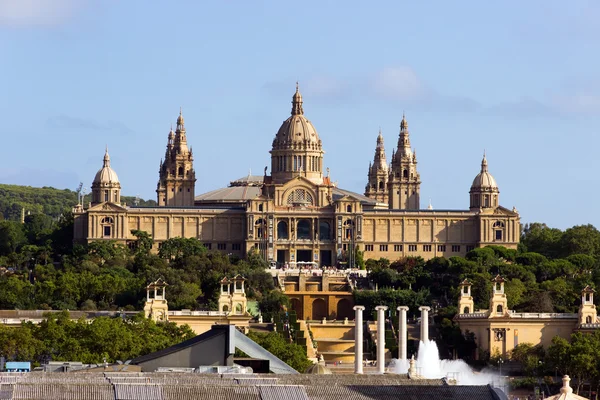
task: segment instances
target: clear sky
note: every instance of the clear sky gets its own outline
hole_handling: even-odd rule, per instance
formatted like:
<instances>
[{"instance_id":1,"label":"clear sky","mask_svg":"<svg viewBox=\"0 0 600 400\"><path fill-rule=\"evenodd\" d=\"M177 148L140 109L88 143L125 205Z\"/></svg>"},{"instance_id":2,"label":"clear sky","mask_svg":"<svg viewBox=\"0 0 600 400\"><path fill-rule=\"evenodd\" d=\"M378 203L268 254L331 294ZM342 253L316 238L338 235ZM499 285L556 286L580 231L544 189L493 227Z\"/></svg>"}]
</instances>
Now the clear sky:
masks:
<instances>
[{"instance_id":1,"label":"clear sky","mask_svg":"<svg viewBox=\"0 0 600 400\"><path fill-rule=\"evenodd\" d=\"M382 128L389 160L397 142L402 112L406 113L419 164L423 209L430 202L437 209L468 209L469 189L486 149L490 170L500 186L500 203L508 208L517 207L524 223L539 221L561 229L590 222L599 228L600 167L598 126L600 114L600 1L524 1L296 1L0 0L0 131L3 152L0 161L0 182L76 189L80 181L88 188L101 165L105 144L109 147L113 166L120 178L123 194L155 199L159 162L164 153L169 130L182 106L190 145L194 148L197 175L196 194L222 187L250 171L259 175L270 162L269 150L280 123L288 117L296 80L300 81L305 113L319 132L325 152L325 164L340 187L362 193L366 184L368 164L373 158L378 130Z\"/></svg>"}]
</instances>

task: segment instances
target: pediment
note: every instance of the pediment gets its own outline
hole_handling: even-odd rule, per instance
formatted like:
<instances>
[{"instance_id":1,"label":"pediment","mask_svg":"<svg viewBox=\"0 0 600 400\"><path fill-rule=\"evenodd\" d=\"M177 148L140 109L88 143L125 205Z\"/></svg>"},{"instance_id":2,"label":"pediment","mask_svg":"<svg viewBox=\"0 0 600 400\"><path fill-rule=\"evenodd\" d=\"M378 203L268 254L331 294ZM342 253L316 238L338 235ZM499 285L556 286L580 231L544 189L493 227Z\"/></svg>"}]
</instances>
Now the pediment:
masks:
<instances>
[{"instance_id":1,"label":"pediment","mask_svg":"<svg viewBox=\"0 0 600 400\"><path fill-rule=\"evenodd\" d=\"M93 206L88 209L88 212L104 211L115 212L126 212L127 208L124 207L114 203L109 202L105 202Z\"/></svg>"},{"instance_id":2,"label":"pediment","mask_svg":"<svg viewBox=\"0 0 600 400\"><path fill-rule=\"evenodd\" d=\"M313 191L317 192L319 186L310 180L304 177L299 176L286 182L282 186L282 190L286 190L297 187L307 189L313 190Z\"/></svg>"},{"instance_id":3,"label":"pediment","mask_svg":"<svg viewBox=\"0 0 600 400\"><path fill-rule=\"evenodd\" d=\"M504 207L500 206L499 206L494 210L493 214L496 215L515 216L519 216L518 212L516 212L516 209L510 210Z\"/></svg>"}]
</instances>

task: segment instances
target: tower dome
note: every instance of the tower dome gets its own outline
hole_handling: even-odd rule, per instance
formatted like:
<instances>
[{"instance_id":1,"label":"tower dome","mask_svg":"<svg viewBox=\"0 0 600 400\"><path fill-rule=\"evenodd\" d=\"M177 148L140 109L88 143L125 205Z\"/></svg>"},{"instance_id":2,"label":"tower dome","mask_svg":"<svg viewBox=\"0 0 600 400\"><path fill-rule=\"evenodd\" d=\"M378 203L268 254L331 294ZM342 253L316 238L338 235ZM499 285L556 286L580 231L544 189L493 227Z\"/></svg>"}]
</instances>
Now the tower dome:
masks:
<instances>
[{"instance_id":1,"label":"tower dome","mask_svg":"<svg viewBox=\"0 0 600 400\"><path fill-rule=\"evenodd\" d=\"M282 183L296 176L303 176L319 185L323 182L322 165L323 154L322 143L316 130L311 122L304 116L302 95L299 90L298 84L296 84L296 92L293 94L291 116L282 123L273 141L271 153L272 163L271 170L274 183Z\"/></svg>"},{"instance_id":2,"label":"tower dome","mask_svg":"<svg viewBox=\"0 0 600 400\"><path fill-rule=\"evenodd\" d=\"M471 186L470 193L471 197L470 206L471 209L486 208L494 208L498 206L499 189L495 179L489 172L487 160L485 152L481 164L481 171L474 179Z\"/></svg>"},{"instance_id":3,"label":"tower dome","mask_svg":"<svg viewBox=\"0 0 600 400\"><path fill-rule=\"evenodd\" d=\"M117 175L110 165L110 158L107 147L105 153L103 160L103 166L96 174L92 184L92 205L104 202L120 203L120 192L121 186Z\"/></svg>"},{"instance_id":4,"label":"tower dome","mask_svg":"<svg viewBox=\"0 0 600 400\"><path fill-rule=\"evenodd\" d=\"M103 160L103 166L96 174L94 179L93 184L104 185L110 185L119 184L119 179L115 171L111 168L110 163L110 158L107 147L105 153Z\"/></svg>"}]
</instances>

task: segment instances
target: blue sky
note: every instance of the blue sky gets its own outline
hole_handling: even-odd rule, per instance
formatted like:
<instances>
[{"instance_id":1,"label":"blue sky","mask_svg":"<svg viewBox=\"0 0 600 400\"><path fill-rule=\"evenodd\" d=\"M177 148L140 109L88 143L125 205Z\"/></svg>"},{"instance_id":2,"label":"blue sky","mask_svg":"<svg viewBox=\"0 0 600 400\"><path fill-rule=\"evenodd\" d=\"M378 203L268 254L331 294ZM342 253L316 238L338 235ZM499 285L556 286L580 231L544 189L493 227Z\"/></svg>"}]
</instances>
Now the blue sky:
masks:
<instances>
[{"instance_id":1,"label":"blue sky","mask_svg":"<svg viewBox=\"0 0 600 400\"><path fill-rule=\"evenodd\" d=\"M486 149L490 170L500 185L502 206L519 209L523 222L541 221L559 229L589 222L600 228L600 214L596 208L600 192L598 123L600 119L600 24L600 3L592 1L415 2L411 1L174 1L0 0L0 133L4 144L0 168L0 182L75 189L81 180L88 189L107 145L124 194L155 198L159 162L164 153L169 128L183 106L189 144L193 145L197 175L196 194L222 187L251 171L259 174L270 161L269 149L281 122L288 117L296 80L300 81L305 113L318 130L326 152L325 164L340 187L363 193L379 127L383 130L388 158L396 145L402 112L406 112L421 174L422 208L426 207L430 198L434 208L468 209L470 182L479 171L482 154Z\"/></svg>"}]
</instances>

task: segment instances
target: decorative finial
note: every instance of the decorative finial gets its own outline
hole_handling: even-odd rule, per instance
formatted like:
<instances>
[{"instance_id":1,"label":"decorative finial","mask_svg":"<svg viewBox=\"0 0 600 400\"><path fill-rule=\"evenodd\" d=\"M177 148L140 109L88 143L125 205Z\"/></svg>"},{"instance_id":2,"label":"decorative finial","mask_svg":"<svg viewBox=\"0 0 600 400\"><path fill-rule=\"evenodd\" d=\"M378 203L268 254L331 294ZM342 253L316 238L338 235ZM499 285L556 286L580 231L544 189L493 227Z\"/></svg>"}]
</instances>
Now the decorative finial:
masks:
<instances>
[{"instance_id":1,"label":"decorative finial","mask_svg":"<svg viewBox=\"0 0 600 400\"><path fill-rule=\"evenodd\" d=\"M180 117L182 114L182 106L180 106Z\"/></svg>"},{"instance_id":2,"label":"decorative finial","mask_svg":"<svg viewBox=\"0 0 600 400\"><path fill-rule=\"evenodd\" d=\"M331 176L330 175L330 169L328 166L326 169L327 173L327 177Z\"/></svg>"},{"instance_id":3,"label":"decorative finial","mask_svg":"<svg viewBox=\"0 0 600 400\"><path fill-rule=\"evenodd\" d=\"M569 394L573 393L573 389L571 388L569 383L570 381L570 377L567 375L565 375L562 380L563 381L563 385L560 390L560 393L563 394Z\"/></svg>"},{"instance_id":4,"label":"decorative finial","mask_svg":"<svg viewBox=\"0 0 600 400\"><path fill-rule=\"evenodd\" d=\"M300 82L296 81L296 92L299 92L299 83Z\"/></svg>"},{"instance_id":5,"label":"decorative finial","mask_svg":"<svg viewBox=\"0 0 600 400\"><path fill-rule=\"evenodd\" d=\"M299 84L300 83L296 82L296 91L294 95L293 94L292 104L292 108L291 115L303 115L303 109L302 105L303 103L302 96L299 91Z\"/></svg>"}]
</instances>

